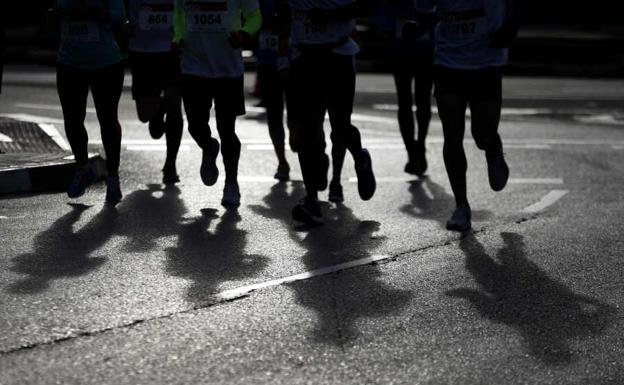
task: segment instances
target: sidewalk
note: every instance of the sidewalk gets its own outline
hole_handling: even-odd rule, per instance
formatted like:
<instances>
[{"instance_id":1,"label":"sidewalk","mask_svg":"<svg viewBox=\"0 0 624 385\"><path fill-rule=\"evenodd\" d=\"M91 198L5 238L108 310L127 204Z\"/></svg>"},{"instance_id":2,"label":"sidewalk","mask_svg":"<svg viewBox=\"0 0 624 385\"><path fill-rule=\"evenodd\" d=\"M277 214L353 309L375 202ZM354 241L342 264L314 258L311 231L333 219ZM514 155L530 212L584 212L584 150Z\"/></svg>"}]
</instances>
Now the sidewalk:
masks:
<instances>
[{"instance_id":1,"label":"sidewalk","mask_svg":"<svg viewBox=\"0 0 624 385\"><path fill-rule=\"evenodd\" d=\"M74 160L68 145L55 127L51 125L21 121L0 116L0 194L53 191L61 191L65 190L74 174ZM99 154L89 154L89 162L99 180L104 174L104 161Z\"/></svg>"}]
</instances>

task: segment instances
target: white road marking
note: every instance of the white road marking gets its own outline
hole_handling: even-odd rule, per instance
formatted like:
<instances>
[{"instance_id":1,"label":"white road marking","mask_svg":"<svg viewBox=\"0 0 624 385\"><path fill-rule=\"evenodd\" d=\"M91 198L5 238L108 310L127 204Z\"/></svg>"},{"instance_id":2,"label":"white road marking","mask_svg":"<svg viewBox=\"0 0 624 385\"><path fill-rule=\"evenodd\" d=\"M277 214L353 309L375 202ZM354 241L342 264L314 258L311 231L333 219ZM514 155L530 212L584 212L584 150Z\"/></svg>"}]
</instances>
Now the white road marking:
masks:
<instances>
[{"instance_id":1,"label":"white road marking","mask_svg":"<svg viewBox=\"0 0 624 385\"><path fill-rule=\"evenodd\" d=\"M128 145L124 148L129 151L144 151L148 152L155 151L159 151L166 152L167 148L166 144L146 144L142 145ZM180 145L179 151L190 151L190 145Z\"/></svg>"},{"instance_id":2,"label":"white road marking","mask_svg":"<svg viewBox=\"0 0 624 385\"><path fill-rule=\"evenodd\" d=\"M617 150L623 150L624 148L624 146L620 145L619 145L612 146L612 149Z\"/></svg>"},{"instance_id":3,"label":"white road marking","mask_svg":"<svg viewBox=\"0 0 624 385\"><path fill-rule=\"evenodd\" d=\"M509 184L549 184L562 185L564 182L562 178L510 178L508 181Z\"/></svg>"},{"instance_id":4,"label":"white road marking","mask_svg":"<svg viewBox=\"0 0 624 385\"><path fill-rule=\"evenodd\" d=\"M47 110L56 111L62 111L62 107L60 105L56 104L57 105L47 104L25 103L17 103L13 105L18 108L31 109ZM86 110L86 112L91 113L96 113L96 112L95 108L89 107Z\"/></svg>"},{"instance_id":5,"label":"white road marking","mask_svg":"<svg viewBox=\"0 0 624 385\"><path fill-rule=\"evenodd\" d=\"M48 124L62 124L65 122L61 119L53 118L36 115L16 113L12 113L8 114L0 114L0 116L22 121L26 121L39 124L41 123Z\"/></svg>"},{"instance_id":6,"label":"white road marking","mask_svg":"<svg viewBox=\"0 0 624 385\"><path fill-rule=\"evenodd\" d=\"M54 140L56 144L64 150L71 151L71 148L64 138L56 128L54 125L50 124L42 123L38 123L39 127L53 140Z\"/></svg>"},{"instance_id":7,"label":"white road marking","mask_svg":"<svg viewBox=\"0 0 624 385\"><path fill-rule=\"evenodd\" d=\"M374 255L371 256L351 261L331 266L321 268L290 276L269 281L241 287L221 292L216 295L219 299L228 300L238 298L249 294L254 291L271 287L279 286L285 284L310 279L316 277L322 276L357 267L371 264L376 262L393 258L391 255Z\"/></svg>"},{"instance_id":8,"label":"white road marking","mask_svg":"<svg viewBox=\"0 0 624 385\"><path fill-rule=\"evenodd\" d=\"M560 185L564 183L563 179L559 178L511 178L508 180L508 184L532 184L549 185L551 184ZM417 180L417 177L403 176L397 177L379 177L375 179L379 183L406 183L411 182ZM357 183L357 177L350 177L347 182L353 183Z\"/></svg>"},{"instance_id":9,"label":"white road marking","mask_svg":"<svg viewBox=\"0 0 624 385\"><path fill-rule=\"evenodd\" d=\"M539 213L556 202L569 192L567 190L552 190L537 202L523 209L522 212L533 214Z\"/></svg>"},{"instance_id":10,"label":"white road marking","mask_svg":"<svg viewBox=\"0 0 624 385\"><path fill-rule=\"evenodd\" d=\"M531 115L550 114L557 112L552 109L528 108L501 108L501 115L533 116ZM386 111L398 111L398 105L394 104L373 104L373 109L377 110ZM436 106L432 106L431 109L432 113L437 114L438 110ZM470 117L470 109L466 109L466 115ZM416 106L414 106L412 111L416 111Z\"/></svg>"},{"instance_id":11,"label":"white road marking","mask_svg":"<svg viewBox=\"0 0 624 385\"><path fill-rule=\"evenodd\" d=\"M12 138L4 134L0 133L0 142L8 143L13 142Z\"/></svg>"}]
</instances>

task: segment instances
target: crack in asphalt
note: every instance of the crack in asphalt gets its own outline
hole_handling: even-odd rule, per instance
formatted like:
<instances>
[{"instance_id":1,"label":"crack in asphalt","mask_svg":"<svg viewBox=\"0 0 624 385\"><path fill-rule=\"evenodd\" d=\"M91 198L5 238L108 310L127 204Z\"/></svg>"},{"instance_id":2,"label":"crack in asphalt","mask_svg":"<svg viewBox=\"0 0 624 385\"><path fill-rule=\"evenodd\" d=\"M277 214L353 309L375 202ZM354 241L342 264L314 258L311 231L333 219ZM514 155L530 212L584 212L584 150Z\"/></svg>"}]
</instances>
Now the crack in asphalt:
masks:
<instances>
[{"instance_id":1,"label":"crack in asphalt","mask_svg":"<svg viewBox=\"0 0 624 385\"><path fill-rule=\"evenodd\" d=\"M0 358L8 355L65 342L85 337L91 337L101 335L116 330L131 329L141 324L153 321L164 320L180 315L193 313L193 312L245 299L258 290L253 290L234 297L225 298L219 297L217 292L210 296L215 299L205 301L205 302L185 309L155 316L138 319L116 325L98 329L92 330L73 332L65 336L42 341L25 344L4 350L0 350ZM482 227L479 229L473 229L468 233L463 234L458 238L449 239L446 241L398 253L393 255L382 261L373 261L365 265L355 266L327 274L337 275L344 271L350 270L360 267L373 266L395 262L400 258L411 254L424 252L438 248L446 247L458 242L464 237L470 234L478 234L488 232L488 227ZM536 214L529 216L524 216L502 227L507 227L523 223L537 219L540 215ZM276 286L285 286L296 282L284 283ZM320 275L309 278L312 279L321 277L325 275Z\"/></svg>"}]
</instances>

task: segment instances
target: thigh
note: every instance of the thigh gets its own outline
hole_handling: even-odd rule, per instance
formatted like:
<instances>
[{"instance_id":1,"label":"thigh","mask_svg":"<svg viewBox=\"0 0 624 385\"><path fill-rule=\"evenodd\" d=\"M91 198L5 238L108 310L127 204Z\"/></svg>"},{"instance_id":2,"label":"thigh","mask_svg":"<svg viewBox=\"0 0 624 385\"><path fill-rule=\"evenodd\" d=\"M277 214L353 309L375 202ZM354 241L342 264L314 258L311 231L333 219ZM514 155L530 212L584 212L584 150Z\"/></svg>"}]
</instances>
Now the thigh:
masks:
<instances>
[{"instance_id":1,"label":"thigh","mask_svg":"<svg viewBox=\"0 0 624 385\"><path fill-rule=\"evenodd\" d=\"M341 55L333 54L330 60L331 66L328 75L329 83L326 90L327 107L332 128L343 129L348 129L351 125L351 116L355 93L355 65L353 56Z\"/></svg>"},{"instance_id":2,"label":"thigh","mask_svg":"<svg viewBox=\"0 0 624 385\"><path fill-rule=\"evenodd\" d=\"M180 86L183 103L189 124L189 128L197 124L207 124L210 116L210 110L212 106L214 94L213 93L213 87L210 80L192 75L184 74L180 78Z\"/></svg>"},{"instance_id":3,"label":"thigh","mask_svg":"<svg viewBox=\"0 0 624 385\"><path fill-rule=\"evenodd\" d=\"M413 101L412 96L412 86L413 78L412 74L405 69L406 68L401 67L396 69L393 74L399 107L407 106L411 107Z\"/></svg>"},{"instance_id":4,"label":"thigh","mask_svg":"<svg viewBox=\"0 0 624 385\"><path fill-rule=\"evenodd\" d=\"M213 90L215 109L217 114L227 115L240 116L245 114L244 81L243 75L239 77L213 79L209 79L213 86Z\"/></svg>"},{"instance_id":5,"label":"thigh","mask_svg":"<svg viewBox=\"0 0 624 385\"><path fill-rule=\"evenodd\" d=\"M465 126L465 114L468 101L463 91L463 85L466 81L462 72L457 70L440 67L436 67L434 72L435 94L439 114L442 125L445 140L445 144L463 141Z\"/></svg>"},{"instance_id":6,"label":"thigh","mask_svg":"<svg viewBox=\"0 0 624 385\"><path fill-rule=\"evenodd\" d=\"M71 125L77 123L82 124L85 118L89 85L88 77L85 70L75 68L60 64L57 65L57 90L65 121Z\"/></svg>"},{"instance_id":7,"label":"thigh","mask_svg":"<svg viewBox=\"0 0 624 385\"><path fill-rule=\"evenodd\" d=\"M497 132L500 118L502 103L502 71L498 68L494 67L475 71L470 82L470 92L468 97L471 114L471 128L473 137L478 144L492 135Z\"/></svg>"},{"instance_id":8,"label":"thigh","mask_svg":"<svg viewBox=\"0 0 624 385\"><path fill-rule=\"evenodd\" d=\"M112 119L117 120L118 106L123 88L124 68L122 62L102 69L94 70L90 72L90 85L97 114L99 119Z\"/></svg>"},{"instance_id":9,"label":"thigh","mask_svg":"<svg viewBox=\"0 0 624 385\"><path fill-rule=\"evenodd\" d=\"M429 103L430 105L431 99L434 80L433 67L431 63L424 62L426 63L417 63L414 70L415 85L414 89L415 99L417 103Z\"/></svg>"},{"instance_id":10,"label":"thigh","mask_svg":"<svg viewBox=\"0 0 624 385\"><path fill-rule=\"evenodd\" d=\"M288 99L289 119L292 119L302 144L305 144L308 137L313 140L319 136L318 133L320 130L322 136L322 123L324 119L325 111L326 107L322 92L323 87L320 81L319 70L317 67L320 61L313 57L312 54L304 54L292 62L290 82L288 88Z\"/></svg>"}]
</instances>

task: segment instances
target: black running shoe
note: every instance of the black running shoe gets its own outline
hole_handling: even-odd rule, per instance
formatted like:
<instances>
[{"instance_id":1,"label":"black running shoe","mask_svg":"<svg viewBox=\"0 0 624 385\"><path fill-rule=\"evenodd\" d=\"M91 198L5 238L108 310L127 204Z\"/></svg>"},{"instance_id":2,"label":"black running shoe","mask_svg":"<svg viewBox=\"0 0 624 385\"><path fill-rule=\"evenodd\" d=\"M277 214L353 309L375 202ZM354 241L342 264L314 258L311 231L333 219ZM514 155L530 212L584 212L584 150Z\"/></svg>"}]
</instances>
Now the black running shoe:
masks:
<instances>
[{"instance_id":1,"label":"black running shoe","mask_svg":"<svg viewBox=\"0 0 624 385\"><path fill-rule=\"evenodd\" d=\"M498 155L487 159L488 167L488 176L490 185L493 191L501 191L505 186L508 180L509 174L509 169L507 164L502 153Z\"/></svg>"},{"instance_id":2,"label":"black running shoe","mask_svg":"<svg viewBox=\"0 0 624 385\"><path fill-rule=\"evenodd\" d=\"M155 117L150 120L148 124L150 135L153 139L159 139L163 136L165 129L165 124L164 119L166 111L165 103L161 101L160 103Z\"/></svg>"},{"instance_id":3,"label":"black running shoe","mask_svg":"<svg viewBox=\"0 0 624 385\"><path fill-rule=\"evenodd\" d=\"M311 199L305 198L298 204L293 208L292 212L292 216L295 221L301 222L307 225L314 226L320 225L323 223L322 214L321 208L318 200Z\"/></svg>"},{"instance_id":4,"label":"black running shoe","mask_svg":"<svg viewBox=\"0 0 624 385\"><path fill-rule=\"evenodd\" d=\"M460 206L456 208L451 217L446 223L447 230L465 232L471 229L471 211L469 207L465 206Z\"/></svg>"},{"instance_id":5,"label":"black running shoe","mask_svg":"<svg viewBox=\"0 0 624 385\"><path fill-rule=\"evenodd\" d=\"M217 181L219 173L216 163L216 161L219 151L220 146L218 141L214 138L210 138L207 148L203 148L202 161L200 168L200 176L202 181L205 185L210 186L214 185Z\"/></svg>"},{"instance_id":6,"label":"black running shoe","mask_svg":"<svg viewBox=\"0 0 624 385\"><path fill-rule=\"evenodd\" d=\"M426 149L424 145L416 141L414 154L415 158L416 170L416 176L423 176L427 170L428 166L426 158Z\"/></svg>"},{"instance_id":7,"label":"black running shoe","mask_svg":"<svg viewBox=\"0 0 624 385\"><path fill-rule=\"evenodd\" d=\"M362 200L368 200L372 198L376 189L376 182L372 167L372 160L369 153L366 149L362 149L361 156L356 160L355 166L358 182L358 191Z\"/></svg>"},{"instance_id":8,"label":"black running shoe","mask_svg":"<svg viewBox=\"0 0 624 385\"><path fill-rule=\"evenodd\" d=\"M81 196L85 193L88 186L93 182L95 178L94 174L92 170L89 166L84 166L78 168L70 185L67 190L67 194L69 198L77 198Z\"/></svg>"},{"instance_id":9,"label":"black running shoe","mask_svg":"<svg viewBox=\"0 0 624 385\"><path fill-rule=\"evenodd\" d=\"M331 182L329 185L329 192L328 197L329 201L336 203L340 203L344 202L343 188L341 184L338 182Z\"/></svg>"}]
</instances>

